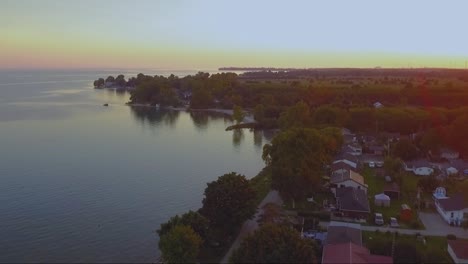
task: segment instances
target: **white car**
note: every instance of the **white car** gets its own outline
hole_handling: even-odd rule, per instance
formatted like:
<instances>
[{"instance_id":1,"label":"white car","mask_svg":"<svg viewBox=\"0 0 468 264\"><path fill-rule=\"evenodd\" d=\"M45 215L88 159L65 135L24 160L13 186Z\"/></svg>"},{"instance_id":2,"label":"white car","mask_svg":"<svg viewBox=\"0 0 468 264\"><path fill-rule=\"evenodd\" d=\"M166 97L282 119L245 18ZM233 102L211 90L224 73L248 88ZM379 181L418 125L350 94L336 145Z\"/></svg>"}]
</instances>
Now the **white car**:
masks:
<instances>
[{"instance_id":1,"label":"white car","mask_svg":"<svg viewBox=\"0 0 468 264\"><path fill-rule=\"evenodd\" d=\"M384 223L383 217L381 213L375 213L375 224L379 225L383 225Z\"/></svg>"},{"instance_id":2,"label":"white car","mask_svg":"<svg viewBox=\"0 0 468 264\"><path fill-rule=\"evenodd\" d=\"M399 225L397 219L395 217L391 217L390 220L390 226L393 227L399 227Z\"/></svg>"},{"instance_id":3,"label":"white car","mask_svg":"<svg viewBox=\"0 0 468 264\"><path fill-rule=\"evenodd\" d=\"M371 168L375 168L375 162L369 162L369 167Z\"/></svg>"}]
</instances>

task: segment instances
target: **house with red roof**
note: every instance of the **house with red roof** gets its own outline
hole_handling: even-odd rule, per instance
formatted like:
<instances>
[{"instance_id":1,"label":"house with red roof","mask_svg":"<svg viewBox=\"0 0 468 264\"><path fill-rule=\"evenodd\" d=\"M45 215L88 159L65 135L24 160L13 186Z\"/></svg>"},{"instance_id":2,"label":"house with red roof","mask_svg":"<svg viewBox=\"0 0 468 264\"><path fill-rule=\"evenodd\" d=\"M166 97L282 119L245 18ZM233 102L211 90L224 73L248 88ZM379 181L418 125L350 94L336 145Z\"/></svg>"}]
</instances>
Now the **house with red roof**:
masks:
<instances>
[{"instance_id":1,"label":"house with red roof","mask_svg":"<svg viewBox=\"0 0 468 264\"><path fill-rule=\"evenodd\" d=\"M331 244L325 245L323 249L322 260L322 264L350 263L358 263L381 264L389 264L393 263L393 259L389 256L375 255L371 254L369 250L362 246L349 242L347 243L335 244Z\"/></svg>"},{"instance_id":2,"label":"house with red roof","mask_svg":"<svg viewBox=\"0 0 468 264\"><path fill-rule=\"evenodd\" d=\"M448 252L455 264L456 263L468 263L468 241L464 240L448 240Z\"/></svg>"}]
</instances>

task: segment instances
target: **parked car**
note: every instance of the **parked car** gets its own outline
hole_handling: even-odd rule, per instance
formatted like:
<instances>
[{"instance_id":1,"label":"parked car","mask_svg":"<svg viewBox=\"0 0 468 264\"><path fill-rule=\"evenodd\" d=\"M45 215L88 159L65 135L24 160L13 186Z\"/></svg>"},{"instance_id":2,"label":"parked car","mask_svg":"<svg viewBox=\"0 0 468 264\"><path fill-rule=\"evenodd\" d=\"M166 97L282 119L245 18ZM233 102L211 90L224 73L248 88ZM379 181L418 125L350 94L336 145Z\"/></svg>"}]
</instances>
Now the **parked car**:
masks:
<instances>
[{"instance_id":1,"label":"parked car","mask_svg":"<svg viewBox=\"0 0 468 264\"><path fill-rule=\"evenodd\" d=\"M371 168L375 168L375 162L369 162L369 167Z\"/></svg>"},{"instance_id":2,"label":"parked car","mask_svg":"<svg viewBox=\"0 0 468 264\"><path fill-rule=\"evenodd\" d=\"M382 162L376 162L376 166L380 168L383 167L384 163Z\"/></svg>"},{"instance_id":3,"label":"parked car","mask_svg":"<svg viewBox=\"0 0 468 264\"><path fill-rule=\"evenodd\" d=\"M379 225L383 225L384 223L383 217L381 213L375 213L375 224Z\"/></svg>"},{"instance_id":4,"label":"parked car","mask_svg":"<svg viewBox=\"0 0 468 264\"><path fill-rule=\"evenodd\" d=\"M397 219L395 217L391 217L390 220L390 226L393 227L399 227L399 225Z\"/></svg>"}]
</instances>

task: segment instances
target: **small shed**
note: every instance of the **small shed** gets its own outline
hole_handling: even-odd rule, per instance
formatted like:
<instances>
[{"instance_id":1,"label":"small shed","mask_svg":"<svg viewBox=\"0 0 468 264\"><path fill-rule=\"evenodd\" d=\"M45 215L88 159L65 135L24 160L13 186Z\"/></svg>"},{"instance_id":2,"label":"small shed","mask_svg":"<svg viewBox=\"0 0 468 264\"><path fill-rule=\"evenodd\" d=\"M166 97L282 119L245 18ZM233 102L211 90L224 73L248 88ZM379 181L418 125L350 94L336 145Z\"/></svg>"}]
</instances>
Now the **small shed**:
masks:
<instances>
[{"instance_id":1,"label":"small shed","mask_svg":"<svg viewBox=\"0 0 468 264\"><path fill-rule=\"evenodd\" d=\"M393 183L386 183L383 190L383 193L388 196L393 200L398 200L400 196L400 189L399 185L395 182L391 182Z\"/></svg>"},{"instance_id":2,"label":"small shed","mask_svg":"<svg viewBox=\"0 0 468 264\"><path fill-rule=\"evenodd\" d=\"M402 204L401 207L400 215L400 219L401 221L405 221L407 222L411 220L412 218L412 211L410 207L406 204Z\"/></svg>"},{"instance_id":3,"label":"small shed","mask_svg":"<svg viewBox=\"0 0 468 264\"><path fill-rule=\"evenodd\" d=\"M383 193L375 195L374 204L377 206L382 206L386 207L390 206L390 200L391 200L389 196Z\"/></svg>"}]
</instances>

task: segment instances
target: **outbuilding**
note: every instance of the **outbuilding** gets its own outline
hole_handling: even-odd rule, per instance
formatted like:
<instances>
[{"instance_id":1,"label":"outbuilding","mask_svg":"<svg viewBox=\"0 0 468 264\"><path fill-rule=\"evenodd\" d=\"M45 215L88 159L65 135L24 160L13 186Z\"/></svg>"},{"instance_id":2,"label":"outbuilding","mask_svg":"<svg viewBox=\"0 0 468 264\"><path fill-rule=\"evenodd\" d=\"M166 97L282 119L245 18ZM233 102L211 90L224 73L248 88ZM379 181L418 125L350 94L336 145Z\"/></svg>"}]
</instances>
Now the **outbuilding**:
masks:
<instances>
[{"instance_id":1,"label":"outbuilding","mask_svg":"<svg viewBox=\"0 0 468 264\"><path fill-rule=\"evenodd\" d=\"M389 207L390 206L390 202L391 200L389 196L383 193L375 195L374 204L377 206Z\"/></svg>"}]
</instances>

